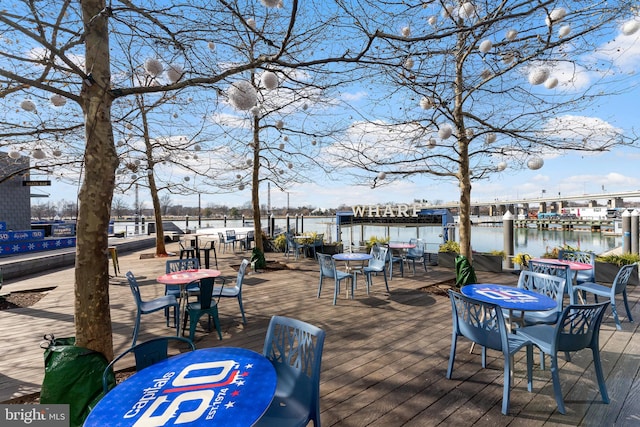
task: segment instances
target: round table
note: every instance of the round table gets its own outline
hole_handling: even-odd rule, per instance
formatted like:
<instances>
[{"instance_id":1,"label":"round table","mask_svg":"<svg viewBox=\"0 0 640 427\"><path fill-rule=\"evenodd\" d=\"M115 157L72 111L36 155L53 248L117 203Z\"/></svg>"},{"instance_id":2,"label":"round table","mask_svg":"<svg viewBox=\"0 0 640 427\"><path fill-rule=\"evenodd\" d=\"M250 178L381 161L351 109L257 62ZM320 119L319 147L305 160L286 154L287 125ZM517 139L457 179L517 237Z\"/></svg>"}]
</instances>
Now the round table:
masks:
<instances>
[{"instance_id":1,"label":"round table","mask_svg":"<svg viewBox=\"0 0 640 427\"><path fill-rule=\"evenodd\" d=\"M155 279L160 283L168 285L176 285L180 286L180 314L184 313L188 298L188 285L203 278L214 278L222 275L221 271L212 269L191 269L187 270L184 270L167 273ZM182 325L178 325L178 335L181 334Z\"/></svg>"},{"instance_id":2,"label":"round table","mask_svg":"<svg viewBox=\"0 0 640 427\"><path fill-rule=\"evenodd\" d=\"M368 260L372 259L372 255L365 253L340 253L332 255L332 258L336 260L345 262L345 268L347 273L353 273L353 279L354 289L356 286L357 280L356 271L353 271L356 269L361 270L364 266L355 267L355 269L350 265L350 261L359 261L363 263Z\"/></svg>"},{"instance_id":3,"label":"round table","mask_svg":"<svg viewBox=\"0 0 640 427\"><path fill-rule=\"evenodd\" d=\"M576 261L567 260L563 260L548 258L534 258L530 260L532 261L541 262L545 263L563 265L568 265L571 271L581 271L590 270L594 267L590 264Z\"/></svg>"},{"instance_id":4,"label":"round table","mask_svg":"<svg viewBox=\"0 0 640 427\"><path fill-rule=\"evenodd\" d=\"M416 247L416 244L410 243L389 243L388 246L391 249L404 249L402 250L412 249Z\"/></svg>"},{"instance_id":5,"label":"round table","mask_svg":"<svg viewBox=\"0 0 640 427\"><path fill-rule=\"evenodd\" d=\"M181 354L159 362L136 373L110 391L96 406L87 418L83 426L119 426L148 425L159 426L172 425L189 426L216 425L251 426L260 418L269 406L275 393L277 378L275 369L269 360L260 354L244 348L219 347L202 349Z\"/></svg>"}]
</instances>

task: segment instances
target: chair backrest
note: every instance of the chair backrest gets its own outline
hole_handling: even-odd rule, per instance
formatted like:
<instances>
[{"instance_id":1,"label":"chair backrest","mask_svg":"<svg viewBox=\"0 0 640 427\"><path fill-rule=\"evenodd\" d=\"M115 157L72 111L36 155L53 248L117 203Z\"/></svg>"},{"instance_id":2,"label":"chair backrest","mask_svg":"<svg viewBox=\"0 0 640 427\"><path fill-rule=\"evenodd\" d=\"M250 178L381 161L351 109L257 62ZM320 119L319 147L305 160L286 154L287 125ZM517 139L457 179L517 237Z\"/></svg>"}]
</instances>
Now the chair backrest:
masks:
<instances>
[{"instance_id":1,"label":"chair backrest","mask_svg":"<svg viewBox=\"0 0 640 427\"><path fill-rule=\"evenodd\" d=\"M236 234L234 229L227 229L226 232L227 241L232 241L236 239Z\"/></svg>"},{"instance_id":2,"label":"chair backrest","mask_svg":"<svg viewBox=\"0 0 640 427\"><path fill-rule=\"evenodd\" d=\"M565 289L570 290L573 282L573 276L570 269L569 265L555 264L545 262L530 260L528 263L528 269L531 271L555 276L560 277L565 279Z\"/></svg>"},{"instance_id":3,"label":"chair backrest","mask_svg":"<svg viewBox=\"0 0 640 427\"><path fill-rule=\"evenodd\" d=\"M483 302L463 295L452 290L448 290L452 306L453 326L453 330L454 334L463 336L483 346L500 351L509 351L508 343L507 330L502 311L497 305Z\"/></svg>"},{"instance_id":4,"label":"chair backrest","mask_svg":"<svg viewBox=\"0 0 640 427\"><path fill-rule=\"evenodd\" d=\"M183 258L185 259L171 260L167 260L165 266L165 272L167 273L179 271L183 271L191 269L200 269L199 260L196 258Z\"/></svg>"},{"instance_id":5,"label":"chair backrest","mask_svg":"<svg viewBox=\"0 0 640 427\"><path fill-rule=\"evenodd\" d=\"M598 349L598 343L599 331L604 315L605 310L610 303L610 300L599 304L585 305L570 305L564 309L554 329L554 333L552 344L556 351L575 351L586 348L593 348Z\"/></svg>"},{"instance_id":6,"label":"chair backrest","mask_svg":"<svg viewBox=\"0 0 640 427\"><path fill-rule=\"evenodd\" d=\"M247 267L250 263L248 259L243 259L238 270L237 276L236 279L236 287L240 290L243 282Z\"/></svg>"},{"instance_id":7,"label":"chair backrest","mask_svg":"<svg viewBox=\"0 0 640 427\"><path fill-rule=\"evenodd\" d=\"M409 248L407 251L407 255L415 257L420 257L424 256L424 241L420 239L414 239L416 240L412 242L410 242L416 244L415 248Z\"/></svg>"},{"instance_id":8,"label":"chair backrest","mask_svg":"<svg viewBox=\"0 0 640 427\"><path fill-rule=\"evenodd\" d=\"M561 312L563 308L563 300L566 283L566 279L560 277L528 270L522 270L520 273L517 287L521 289L525 289L548 296L556 301L557 305L556 311Z\"/></svg>"},{"instance_id":9,"label":"chair backrest","mask_svg":"<svg viewBox=\"0 0 640 427\"><path fill-rule=\"evenodd\" d=\"M198 301L200 304L200 308L204 310L211 308L213 291L214 285L214 278L210 277L206 277L199 280L199 287L200 291L198 295ZM220 295L218 293L218 298Z\"/></svg>"},{"instance_id":10,"label":"chair backrest","mask_svg":"<svg viewBox=\"0 0 640 427\"><path fill-rule=\"evenodd\" d=\"M324 330L300 320L279 316L273 316L269 324L262 354L271 361L276 370L278 381L278 391L288 395L292 395L307 408L314 418L319 416L319 389L321 366L321 361L325 336ZM319 420L313 423L318 425Z\"/></svg>"},{"instance_id":11,"label":"chair backrest","mask_svg":"<svg viewBox=\"0 0 640 427\"><path fill-rule=\"evenodd\" d=\"M136 371L141 370L158 362L168 358L168 348L170 340L184 343L189 346L190 351L194 351L196 348L193 342L187 338L175 336L167 336L165 337L158 337L138 344L128 349L113 359L105 369L103 373L103 391L106 392L114 386L113 375L113 368L114 364L128 354L133 352L135 359L135 365Z\"/></svg>"},{"instance_id":12,"label":"chair backrest","mask_svg":"<svg viewBox=\"0 0 640 427\"><path fill-rule=\"evenodd\" d=\"M138 283L135 277L131 271L130 271L126 273L126 275L133 295L137 306L139 307L141 305L142 301Z\"/></svg>"},{"instance_id":13,"label":"chair backrest","mask_svg":"<svg viewBox=\"0 0 640 427\"><path fill-rule=\"evenodd\" d=\"M222 232L218 232L218 236L219 242L223 243L224 242L226 241L224 234Z\"/></svg>"},{"instance_id":14,"label":"chair backrest","mask_svg":"<svg viewBox=\"0 0 640 427\"><path fill-rule=\"evenodd\" d=\"M246 237L247 240L254 240L255 238L255 231L252 230L247 232Z\"/></svg>"},{"instance_id":15,"label":"chair backrest","mask_svg":"<svg viewBox=\"0 0 640 427\"><path fill-rule=\"evenodd\" d=\"M386 264L387 258L388 248L379 245L375 245L371 247L370 254L373 257L369 261L368 266L378 268L384 268Z\"/></svg>"},{"instance_id":16,"label":"chair backrest","mask_svg":"<svg viewBox=\"0 0 640 427\"><path fill-rule=\"evenodd\" d=\"M612 288L615 294L619 294L625 291L627 285L631 276L637 265L637 263L634 263L622 266L616 275L613 283Z\"/></svg>"},{"instance_id":17,"label":"chair backrest","mask_svg":"<svg viewBox=\"0 0 640 427\"><path fill-rule=\"evenodd\" d=\"M589 264L592 266L592 270L586 270L581 273L587 277L586 281L593 282L595 281L595 254L592 252L561 249L558 253L558 259L579 262ZM582 280L584 283L585 279Z\"/></svg>"},{"instance_id":18,"label":"chair backrest","mask_svg":"<svg viewBox=\"0 0 640 427\"><path fill-rule=\"evenodd\" d=\"M326 277L336 278L336 270L335 261L331 255L319 253L318 252L317 257L320 267L320 272L321 276Z\"/></svg>"}]
</instances>

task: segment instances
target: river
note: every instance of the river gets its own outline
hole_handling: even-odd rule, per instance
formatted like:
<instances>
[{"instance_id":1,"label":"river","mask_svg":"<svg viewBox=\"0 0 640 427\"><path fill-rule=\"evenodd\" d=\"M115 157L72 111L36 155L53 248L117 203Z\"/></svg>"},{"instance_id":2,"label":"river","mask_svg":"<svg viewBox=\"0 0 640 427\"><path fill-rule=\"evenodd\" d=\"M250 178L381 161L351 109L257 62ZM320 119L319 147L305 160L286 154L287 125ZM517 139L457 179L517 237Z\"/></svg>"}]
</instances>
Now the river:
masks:
<instances>
[{"instance_id":1,"label":"river","mask_svg":"<svg viewBox=\"0 0 640 427\"><path fill-rule=\"evenodd\" d=\"M350 242L356 245L372 236L383 237L389 236L392 241L406 241L414 237L422 238L426 243L427 252L435 252L442 241L442 228L437 226L407 227L363 226L343 227L340 236L336 239L336 217L315 217L289 217L289 227L300 231L324 233L327 241L341 240L345 243ZM564 230L556 229L540 230L532 228L516 228L514 232L515 253L522 252L535 256L541 255L548 250L566 245L599 254L620 247L622 243L622 235L611 235L585 230ZM489 252L495 250L504 250L502 226L472 226L472 249L479 252ZM171 221L183 230L188 229L193 231L199 228L243 227L242 219L234 220L220 220L202 219L199 227L197 219L190 219L188 223L184 220ZM135 226L133 222L115 222L114 232L125 232L129 235L135 233ZM287 229L287 218L275 218L276 228ZM455 237L457 241L458 230L455 230ZM267 227L266 218L262 226ZM141 227L137 231L144 233Z\"/></svg>"}]
</instances>

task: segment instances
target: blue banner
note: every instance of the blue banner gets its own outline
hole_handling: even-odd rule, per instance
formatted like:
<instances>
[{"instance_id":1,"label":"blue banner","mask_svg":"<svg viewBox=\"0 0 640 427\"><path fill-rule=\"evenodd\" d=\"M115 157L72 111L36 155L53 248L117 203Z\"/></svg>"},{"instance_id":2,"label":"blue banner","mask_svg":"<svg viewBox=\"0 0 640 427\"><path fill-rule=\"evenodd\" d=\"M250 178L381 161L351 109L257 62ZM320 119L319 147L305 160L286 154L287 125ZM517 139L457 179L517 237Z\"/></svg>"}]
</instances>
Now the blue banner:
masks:
<instances>
[{"instance_id":1,"label":"blue banner","mask_svg":"<svg viewBox=\"0 0 640 427\"><path fill-rule=\"evenodd\" d=\"M16 254L33 252L50 250L75 247L76 243L76 237L68 238L50 239L37 241L17 242L7 244L5 243L0 244L0 256L3 256Z\"/></svg>"},{"instance_id":2,"label":"blue banner","mask_svg":"<svg viewBox=\"0 0 640 427\"><path fill-rule=\"evenodd\" d=\"M4 231L0 232L0 243L4 243L19 242L44 239L45 235L45 230L26 230L24 231Z\"/></svg>"}]
</instances>

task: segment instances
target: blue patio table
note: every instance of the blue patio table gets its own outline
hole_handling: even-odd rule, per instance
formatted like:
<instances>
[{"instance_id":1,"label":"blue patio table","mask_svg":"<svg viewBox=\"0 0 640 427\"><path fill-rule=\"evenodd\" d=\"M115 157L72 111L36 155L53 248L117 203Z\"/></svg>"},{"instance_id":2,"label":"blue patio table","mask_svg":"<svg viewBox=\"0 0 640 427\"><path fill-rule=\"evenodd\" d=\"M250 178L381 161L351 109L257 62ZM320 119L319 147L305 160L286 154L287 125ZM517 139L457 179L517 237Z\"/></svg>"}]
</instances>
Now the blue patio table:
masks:
<instances>
[{"instance_id":1,"label":"blue patio table","mask_svg":"<svg viewBox=\"0 0 640 427\"><path fill-rule=\"evenodd\" d=\"M555 309L557 305L556 301L548 296L525 289L521 289L511 286L492 284L472 284L461 287L461 293L475 299L492 304L495 304L504 309L509 310L509 318L513 320L513 311L516 310L522 313L525 311L545 311Z\"/></svg>"},{"instance_id":2,"label":"blue patio table","mask_svg":"<svg viewBox=\"0 0 640 427\"><path fill-rule=\"evenodd\" d=\"M275 369L269 360L260 354L244 348L218 347L201 349L180 354L143 369L116 386L97 404L85 421L84 426L140 426L144 425L163 426L251 426L260 418L269 406L275 393L277 378Z\"/></svg>"},{"instance_id":3,"label":"blue patio table","mask_svg":"<svg viewBox=\"0 0 640 427\"><path fill-rule=\"evenodd\" d=\"M364 261L372 259L372 255L365 253L339 253L331 256L336 260L345 262L345 268L347 273L353 272L353 278L354 288L356 288L357 279L357 275L358 269L361 273L364 265ZM351 261L361 261L362 265L354 268L350 264Z\"/></svg>"}]
</instances>

